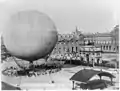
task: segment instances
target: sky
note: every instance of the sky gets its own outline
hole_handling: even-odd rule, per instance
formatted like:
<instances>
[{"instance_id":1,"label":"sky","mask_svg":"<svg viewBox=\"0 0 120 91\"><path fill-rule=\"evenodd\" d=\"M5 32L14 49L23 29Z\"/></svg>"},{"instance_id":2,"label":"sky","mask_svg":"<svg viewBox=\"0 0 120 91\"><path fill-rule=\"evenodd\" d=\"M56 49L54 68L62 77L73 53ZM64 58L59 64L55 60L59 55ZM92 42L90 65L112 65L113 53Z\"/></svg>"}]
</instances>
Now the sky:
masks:
<instances>
[{"instance_id":1,"label":"sky","mask_svg":"<svg viewBox=\"0 0 120 91\"><path fill-rule=\"evenodd\" d=\"M56 26L59 33L70 33L74 31L75 31L76 27L78 27L78 29L84 33L88 33L105 32L110 32L116 24L118 24L119 21L118 16L118 1L120 0L0 0L0 31L3 31L5 26L5 24L11 13L21 10L34 9L46 14L53 20Z\"/></svg>"}]
</instances>

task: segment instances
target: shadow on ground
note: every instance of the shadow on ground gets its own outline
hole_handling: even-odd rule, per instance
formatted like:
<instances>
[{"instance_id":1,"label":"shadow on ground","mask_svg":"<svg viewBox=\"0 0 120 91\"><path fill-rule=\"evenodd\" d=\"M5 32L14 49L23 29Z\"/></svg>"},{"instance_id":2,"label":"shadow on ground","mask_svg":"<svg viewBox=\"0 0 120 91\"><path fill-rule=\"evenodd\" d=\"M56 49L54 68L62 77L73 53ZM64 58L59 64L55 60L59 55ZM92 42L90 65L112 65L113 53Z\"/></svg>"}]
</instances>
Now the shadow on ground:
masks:
<instances>
[{"instance_id":1,"label":"shadow on ground","mask_svg":"<svg viewBox=\"0 0 120 91\"><path fill-rule=\"evenodd\" d=\"M63 68L70 68L80 66L78 65L69 64L65 64L64 63Z\"/></svg>"},{"instance_id":2,"label":"shadow on ground","mask_svg":"<svg viewBox=\"0 0 120 91\"><path fill-rule=\"evenodd\" d=\"M7 83L3 82L1 82L1 86L2 88L0 89L5 90L21 90L21 88L13 86Z\"/></svg>"}]
</instances>

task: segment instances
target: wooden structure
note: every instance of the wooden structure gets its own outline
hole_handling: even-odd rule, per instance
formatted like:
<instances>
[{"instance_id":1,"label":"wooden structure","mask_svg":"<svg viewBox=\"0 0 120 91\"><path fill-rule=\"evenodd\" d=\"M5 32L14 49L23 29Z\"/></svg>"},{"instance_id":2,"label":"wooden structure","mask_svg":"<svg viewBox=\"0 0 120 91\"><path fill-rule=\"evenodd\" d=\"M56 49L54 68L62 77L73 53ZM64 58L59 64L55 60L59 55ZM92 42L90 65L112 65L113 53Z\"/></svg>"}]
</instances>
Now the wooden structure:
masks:
<instances>
[{"instance_id":1,"label":"wooden structure","mask_svg":"<svg viewBox=\"0 0 120 91\"><path fill-rule=\"evenodd\" d=\"M81 70L73 75L70 79L71 80L73 84L73 88L72 89L76 88L75 87L75 83L74 85L75 81L80 82L84 82L85 83L89 81L93 76L98 75L100 78L101 81L101 77L104 76L110 77L111 81L111 85L113 82L113 78L115 78L115 76L108 72L100 71L98 71L90 69L85 69Z\"/></svg>"}]
</instances>

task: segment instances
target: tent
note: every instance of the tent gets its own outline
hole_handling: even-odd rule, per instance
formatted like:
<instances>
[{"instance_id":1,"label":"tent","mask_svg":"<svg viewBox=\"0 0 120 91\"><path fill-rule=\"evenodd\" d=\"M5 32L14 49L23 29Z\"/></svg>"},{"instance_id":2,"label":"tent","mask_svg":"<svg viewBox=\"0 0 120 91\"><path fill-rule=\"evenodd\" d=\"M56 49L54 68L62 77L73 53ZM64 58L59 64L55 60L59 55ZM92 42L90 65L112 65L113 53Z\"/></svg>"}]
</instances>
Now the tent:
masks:
<instances>
[{"instance_id":1,"label":"tent","mask_svg":"<svg viewBox=\"0 0 120 91\"><path fill-rule=\"evenodd\" d=\"M2 88L2 90L22 90L18 87L16 87L4 82L1 82Z\"/></svg>"},{"instance_id":2,"label":"tent","mask_svg":"<svg viewBox=\"0 0 120 91\"><path fill-rule=\"evenodd\" d=\"M98 71L90 69L84 69L82 70L81 70L73 75L73 76L69 79L73 81L73 89L74 87L74 81L82 82L86 82L85 83L89 81L93 76L98 75L100 78L100 80L102 76L106 76L111 78L111 82L112 84L112 79L116 77L115 76L108 72L100 71Z\"/></svg>"}]
</instances>

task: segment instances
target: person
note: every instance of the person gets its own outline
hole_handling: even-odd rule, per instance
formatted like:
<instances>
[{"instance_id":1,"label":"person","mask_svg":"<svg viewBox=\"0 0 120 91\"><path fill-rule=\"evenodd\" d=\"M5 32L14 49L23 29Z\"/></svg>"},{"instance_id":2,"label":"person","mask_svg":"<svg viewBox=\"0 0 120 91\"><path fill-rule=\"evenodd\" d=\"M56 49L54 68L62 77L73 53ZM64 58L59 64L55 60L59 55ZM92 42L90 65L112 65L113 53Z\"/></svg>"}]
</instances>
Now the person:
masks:
<instances>
[{"instance_id":1,"label":"person","mask_svg":"<svg viewBox=\"0 0 120 91\"><path fill-rule=\"evenodd\" d=\"M94 59L92 57L92 67L94 67Z\"/></svg>"},{"instance_id":2,"label":"person","mask_svg":"<svg viewBox=\"0 0 120 91\"><path fill-rule=\"evenodd\" d=\"M89 65L89 54L86 54L86 57L88 65Z\"/></svg>"}]
</instances>

